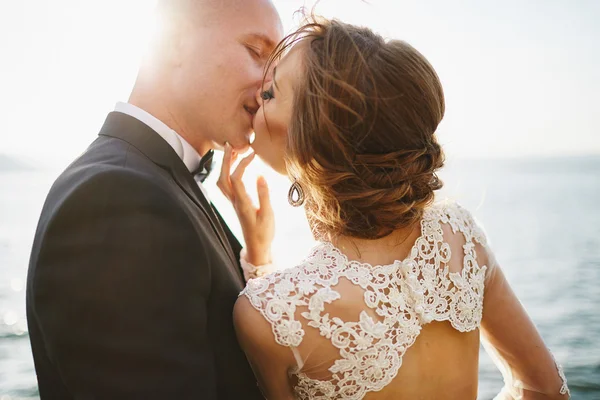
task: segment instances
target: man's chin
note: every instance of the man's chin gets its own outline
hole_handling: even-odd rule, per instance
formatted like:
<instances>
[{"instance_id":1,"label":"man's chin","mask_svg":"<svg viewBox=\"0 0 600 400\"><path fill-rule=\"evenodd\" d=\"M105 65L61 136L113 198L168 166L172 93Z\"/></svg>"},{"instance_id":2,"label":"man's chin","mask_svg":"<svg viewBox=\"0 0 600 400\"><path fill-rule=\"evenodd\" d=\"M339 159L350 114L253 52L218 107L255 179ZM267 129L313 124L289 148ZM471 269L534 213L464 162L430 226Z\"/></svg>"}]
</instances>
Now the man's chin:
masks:
<instances>
[{"instance_id":1,"label":"man's chin","mask_svg":"<svg viewBox=\"0 0 600 400\"><path fill-rule=\"evenodd\" d=\"M243 154L247 152L250 148L251 147L247 142L245 145L241 145L238 143L233 143L231 142L230 144L235 151L239 154Z\"/></svg>"},{"instance_id":2,"label":"man's chin","mask_svg":"<svg viewBox=\"0 0 600 400\"><path fill-rule=\"evenodd\" d=\"M240 153L244 153L249 150L250 146L247 138L243 138L241 139L237 138L234 140L226 140L217 142L216 140L214 143L214 150L224 150L225 143L229 143L236 152Z\"/></svg>"},{"instance_id":3,"label":"man's chin","mask_svg":"<svg viewBox=\"0 0 600 400\"><path fill-rule=\"evenodd\" d=\"M230 142L230 144L236 152L241 153L239 154L244 153L250 149L250 144L248 136L245 136L240 138L240 137L236 138L238 142Z\"/></svg>"}]
</instances>

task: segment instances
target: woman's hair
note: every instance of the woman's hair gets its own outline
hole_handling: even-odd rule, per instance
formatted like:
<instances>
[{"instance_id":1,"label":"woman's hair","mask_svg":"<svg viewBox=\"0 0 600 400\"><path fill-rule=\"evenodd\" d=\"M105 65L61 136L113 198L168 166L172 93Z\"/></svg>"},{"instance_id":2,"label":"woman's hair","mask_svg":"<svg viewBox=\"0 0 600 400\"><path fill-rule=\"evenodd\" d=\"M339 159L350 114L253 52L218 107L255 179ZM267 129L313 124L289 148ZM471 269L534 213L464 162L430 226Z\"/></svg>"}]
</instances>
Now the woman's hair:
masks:
<instances>
[{"instance_id":1,"label":"woman's hair","mask_svg":"<svg viewBox=\"0 0 600 400\"><path fill-rule=\"evenodd\" d=\"M443 185L434 172L443 166L444 156L434 134L444 114L445 105L442 86L436 73L425 57L406 42L385 39L366 28L354 26L335 20L321 20L311 16L300 28L279 42L269 61L270 65L296 43L303 41L303 75L295 90L292 118L288 133L287 166L289 174L298 181L306 195L306 212L315 235L320 238L324 235L345 235L359 238L376 239L387 235L397 229L409 226L421 219L424 208L433 201L435 191Z\"/></svg>"}]
</instances>

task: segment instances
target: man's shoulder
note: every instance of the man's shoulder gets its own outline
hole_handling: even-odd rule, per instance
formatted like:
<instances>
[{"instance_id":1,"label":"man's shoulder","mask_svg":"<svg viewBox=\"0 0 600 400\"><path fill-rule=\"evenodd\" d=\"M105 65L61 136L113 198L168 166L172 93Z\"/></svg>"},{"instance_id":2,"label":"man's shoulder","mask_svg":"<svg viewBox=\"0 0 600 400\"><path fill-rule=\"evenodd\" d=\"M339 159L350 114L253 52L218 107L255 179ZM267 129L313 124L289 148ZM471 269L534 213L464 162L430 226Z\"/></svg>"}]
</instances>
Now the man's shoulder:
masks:
<instances>
[{"instance_id":1,"label":"man's shoulder","mask_svg":"<svg viewBox=\"0 0 600 400\"><path fill-rule=\"evenodd\" d=\"M107 137L99 137L76 159L62 172L55 182L55 186L63 188L67 186L79 186L90 182L102 180L108 177L113 178L117 181L130 179L147 180L158 184L162 181L160 177L166 173L162 168L155 164L136 148L128 143L119 139Z\"/></svg>"},{"instance_id":2,"label":"man's shoulder","mask_svg":"<svg viewBox=\"0 0 600 400\"><path fill-rule=\"evenodd\" d=\"M96 196L111 197L133 195L150 192L167 195L172 189L172 183L166 171L148 159L134 147L118 139L100 137L89 148L66 168L57 178L51 188L47 198L47 203L59 204L74 198Z\"/></svg>"},{"instance_id":3,"label":"man's shoulder","mask_svg":"<svg viewBox=\"0 0 600 400\"><path fill-rule=\"evenodd\" d=\"M83 171L90 173L96 172L100 173L106 170L130 170L134 171L147 170L159 170L158 166L136 148L127 142L121 139L104 136L99 136L86 150L67 167L61 177L67 177L74 172Z\"/></svg>"}]
</instances>

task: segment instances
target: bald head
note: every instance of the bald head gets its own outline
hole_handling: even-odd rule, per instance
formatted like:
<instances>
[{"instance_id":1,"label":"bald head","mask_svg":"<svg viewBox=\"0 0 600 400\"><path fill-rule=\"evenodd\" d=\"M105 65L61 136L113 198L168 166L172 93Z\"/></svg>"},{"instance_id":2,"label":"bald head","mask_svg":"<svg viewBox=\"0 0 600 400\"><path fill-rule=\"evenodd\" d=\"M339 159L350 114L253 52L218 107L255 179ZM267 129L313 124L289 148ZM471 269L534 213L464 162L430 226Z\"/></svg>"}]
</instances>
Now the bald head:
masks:
<instances>
[{"instance_id":1,"label":"bald head","mask_svg":"<svg viewBox=\"0 0 600 400\"><path fill-rule=\"evenodd\" d=\"M237 13L245 13L250 8L267 9L276 10L270 0L159 0L157 6L158 15L166 22L180 21L184 19L192 23L207 26L213 26L225 22Z\"/></svg>"},{"instance_id":2,"label":"bald head","mask_svg":"<svg viewBox=\"0 0 600 400\"><path fill-rule=\"evenodd\" d=\"M270 0L158 0L156 11L159 23L154 49L150 49L154 56L161 56L164 50L170 51L174 45L179 43L182 35L202 35L216 42L223 36L230 36L235 35L236 26L245 26L251 23L256 34L260 34L270 47L274 47L277 42L273 42L277 35L272 35L275 30L282 32L283 28L275 7Z\"/></svg>"},{"instance_id":3,"label":"bald head","mask_svg":"<svg viewBox=\"0 0 600 400\"><path fill-rule=\"evenodd\" d=\"M175 121L169 126L176 131L201 153L212 147L216 147L228 142L235 148L242 150L248 148L248 138L252 132L252 118L258 107L255 96L261 86L266 62L275 45L280 41L283 35L281 20L270 0L158 0L157 11L163 26L146 65L142 70L131 98L141 102L157 102L168 109L169 118ZM143 108L156 115L148 109L151 105Z\"/></svg>"}]
</instances>

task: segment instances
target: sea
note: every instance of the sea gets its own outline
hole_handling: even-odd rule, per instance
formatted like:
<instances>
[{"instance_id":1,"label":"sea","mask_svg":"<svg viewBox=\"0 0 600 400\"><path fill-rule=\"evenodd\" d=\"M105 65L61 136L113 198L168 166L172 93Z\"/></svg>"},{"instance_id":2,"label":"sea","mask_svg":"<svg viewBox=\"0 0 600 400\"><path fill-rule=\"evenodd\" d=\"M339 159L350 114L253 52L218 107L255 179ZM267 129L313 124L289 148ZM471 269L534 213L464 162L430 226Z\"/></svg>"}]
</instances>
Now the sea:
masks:
<instances>
[{"instance_id":1,"label":"sea","mask_svg":"<svg viewBox=\"0 0 600 400\"><path fill-rule=\"evenodd\" d=\"M504 273L546 342L564 368L573 399L600 400L600 156L503 159L450 160L439 175L446 184L437 197L455 199L470 210L483 225ZM25 283L30 250L39 214L49 188L60 172L60 168L31 168L11 167L0 171L0 400L31 400L39 398L28 335L25 311ZM302 259L313 244L302 210L290 208L286 200L288 184L285 180L257 167L257 171L250 169L247 181L248 192L255 191L252 179L259 174L265 175L270 184L277 223L277 235L274 246L274 256L279 265L290 265ZM482 349L480 365L479 399L492 399L503 385L500 373ZM207 186L211 198L236 232L240 232L232 209L218 192L212 176Z\"/></svg>"}]
</instances>

